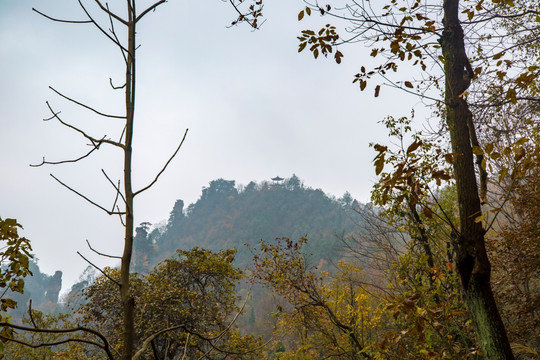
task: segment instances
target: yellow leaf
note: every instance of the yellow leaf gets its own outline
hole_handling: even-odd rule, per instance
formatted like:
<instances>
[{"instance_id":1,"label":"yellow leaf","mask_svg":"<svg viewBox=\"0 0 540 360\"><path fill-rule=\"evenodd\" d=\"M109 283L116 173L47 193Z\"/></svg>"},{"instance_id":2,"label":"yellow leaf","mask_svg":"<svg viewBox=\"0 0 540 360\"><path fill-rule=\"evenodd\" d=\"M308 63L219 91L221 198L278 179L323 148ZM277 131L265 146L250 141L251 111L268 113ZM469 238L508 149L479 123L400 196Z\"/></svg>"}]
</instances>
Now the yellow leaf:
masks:
<instances>
[{"instance_id":1,"label":"yellow leaf","mask_svg":"<svg viewBox=\"0 0 540 360\"><path fill-rule=\"evenodd\" d=\"M473 146L472 148L472 152L476 155L483 155L484 153L482 149L480 148L482 147L477 146Z\"/></svg>"},{"instance_id":2,"label":"yellow leaf","mask_svg":"<svg viewBox=\"0 0 540 360\"><path fill-rule=\"evenodd\" d=\"M493 60L497 60L504 56L505 54L504 50L503 52L498 53L493 56Z\"/></svg>"},{"instance_id":3,"label":"yellow leaf","mask_svg":"<svg viewBox=\"0 0 540 360\"><path fill-rule=\"evenodd\" d=\"M422 141L420 140L420 141L416 142L418 141L413 142L407 149L406 153L408 154L414 151L421 145L422 145Z\"/></svg>"},{"instance_id":4,"label":"yellow leaf","mask_svg":"<svg viewBox=\"0 0 540 360\"><path fill-rule=\"evenodd\" d=\"M383 154L382 156L378 158L375 162L375 168L376 166L375 172L376 170L376 175L379 175L382 171L384 167L384 162L385 158Z\"/></svg>"},{"instance_id":5,"label":"yellow leaf","mask_svg":"<svg viewBox=\"0 0 540 360\"><path fill-rule=\"evenodd\" d=\"M425 206L424 206L422 210L424 215L428 218L430 219L433 218L433 211L429 208Z\"/></svg>"},{"instance_id":6,"label":"yellow leaf","mask_svg":"<svg viewBox=\"0 0 540 360\"><path fill-rule=\"evenodd\" d=\"M413 88L413 85L410 81L406 81L405 80L404 85L409 88Z\"/></svg>"},{"instance_id":7,"label":"yellow leaf","mask_svg":"<svg viewBox=\"0 0 540 360\"><path fill-rule=\"evenodd\" d=\"M298 21L301 21L303 19L304 15L304 10L303 10L299 12L298 17Z\"/></svg>"},{"instance_id":8,"label":"yellow leaf","mask_svg":"<svg viewBox=\"0 0 540 360\"><path fill-rule=\"evenodd\" d=\"M521 138L515 142L515 145L518 146L525 144L525 143L530 140L526 137L523 137Z\"/></svg>"}]
</instances>

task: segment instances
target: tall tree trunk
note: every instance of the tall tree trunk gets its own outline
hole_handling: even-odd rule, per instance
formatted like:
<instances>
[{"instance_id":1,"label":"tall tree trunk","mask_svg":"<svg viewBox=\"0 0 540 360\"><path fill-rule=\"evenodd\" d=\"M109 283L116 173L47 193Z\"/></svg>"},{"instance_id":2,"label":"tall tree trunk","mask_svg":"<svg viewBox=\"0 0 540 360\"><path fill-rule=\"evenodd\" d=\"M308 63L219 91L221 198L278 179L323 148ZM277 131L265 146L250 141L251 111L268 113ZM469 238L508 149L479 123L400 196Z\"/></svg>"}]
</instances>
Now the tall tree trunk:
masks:
<instances>
[{"instance_id":1,"label":"tall tree trunk","mask_svg":"<svg viewBox=\"0 0 540 360\"><path fill-rule=\"evenodd\" d=\"M472 320L480 347L485 357L491 360L514 359L503 323L497 308L490 285L490 264L486 253L482 221L475 221L482 213L474 165L470 134L468 124L472 122L472 114L462 94L467 86L463 74L471 68L465 52L462 27L459 21L459 0L444 0L444 29L441 42L445 65L445 76L446 80L445 95L447 124L449 128L453 153L457 154L454 163L454 168L459 206L460 232L456 241L457 268L461 281L464 298Z\"/></svg>"},{"instance_id":2,"label":"tall tree trunk","mask_svg":"<svg viewBox=\"0 0 540 360\"><path fill-rule=\"evenodd\" d=\"M135 58L136 44L135 40L136 28L135 0L128 0L128 51L126 55L126 88L125 92L126 118L124 158L124 186L126 202L125 229L125 240L123 253L121 262L120 294L123 310L122 360L131 360L134 350L134 346L135 332L134 328L135 302L130 290L130 264L132 255L134 224L133 201L134 196L132 188L131 178L132 156L132 145L134 118L135 92Z\"/></svg>"}]
</instances>

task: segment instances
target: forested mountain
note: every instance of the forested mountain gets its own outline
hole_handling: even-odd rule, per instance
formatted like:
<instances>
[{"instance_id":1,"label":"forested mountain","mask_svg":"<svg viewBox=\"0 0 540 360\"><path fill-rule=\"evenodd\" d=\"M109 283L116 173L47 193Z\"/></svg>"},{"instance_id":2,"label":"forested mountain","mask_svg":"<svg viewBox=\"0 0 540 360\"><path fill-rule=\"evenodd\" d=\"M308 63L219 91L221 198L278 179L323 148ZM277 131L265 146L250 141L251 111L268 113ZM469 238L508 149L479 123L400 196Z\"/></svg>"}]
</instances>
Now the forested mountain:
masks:
<instances>
[{"instance_id":1,"label":"forested mountain","mask_svg":"<svg viewBox=\"0 0 540 360\"><path fill-rule=\"evenodd\" d=\"M57 271L52 275L42 273L38 265L37 260L30 260L29 264L29 268L32 274L25 279L24 286L24 292L20 293L8 291L7 296L18 303L17 308L10 311L10 315L16 319L20 319L28 309L29 300L32 300L32 308L43 311L47 313L53 313L56 309L59 298L59 294L62 286L62 271Z\"/></svg>"},{"instance_id":2,"label":"forested mountain","mask_svg":"<svg viewBox=\"0 0 540 360\"><path fill-rule=\"evenodd\" d=\"M312 255L312 261L331 260L336 250L341 246L339 238L353 231L359 219L356 212L351 210L353 206L360 207L347 192L340 200L327 195L322 190L306 187L298 177L294 175L287 179L259 183L251 182L246 186L236 186L234 180L218 179L210 182L209 186L203 188L200 198L185 209L183 200L177 200L165 227L152 230L150 223L143 223L136 229L134 267L135 271L144 271L161 260L172 256L177 249L190 249L196 246L216 251L232 248L239 250L235 260L239 266L245 266L251 263L252 254L246 244L255 245L261 239L268 241L280 237L296 239L306 235L309 240L306 251Z\"/></svg>"},{"instance_id":3,"label":"forested mountain","mask_svg":"<svg viewBox=\"0 0 540 360\"><path fill-rule=\"evenodd\" d=\"M234 180L218 179L210 182L209 186L203 188L199 200L185 208L183 200L177 200L165 227L152 229L152 224L144 222L136 229L135 250L133 265L135 271L145 273L162 260L173 257L177 249L189 250L196 246L214 251L237 248L236 265L242 268L251 265L253 255L246 243L255 248L260 240L270 241L279 237L287 237L295 240L306 235L309 240L306 250L314 264L318 264L323 258L325 264L333 264L333 257L341 246L340 238L354 231L359 219L357 212L352 210L353 206L358 210L361 206L347 193L339 199L326 195L322 190L306 187L298 177L294 175L287 179L262 183L251 182L246 186L237 186ZM28 308L28 301L32 298L33 308L49 312L55 311L62 282L62 274L59 270L53 275L42 274L36 262L32 261L29 268L34 274L26 279L24 293L11 295L19 304L18 308L10 314L19 319ZM71 296L88 285L90 281L83 280L73 286Z\"/></svg>"}]
</instances>

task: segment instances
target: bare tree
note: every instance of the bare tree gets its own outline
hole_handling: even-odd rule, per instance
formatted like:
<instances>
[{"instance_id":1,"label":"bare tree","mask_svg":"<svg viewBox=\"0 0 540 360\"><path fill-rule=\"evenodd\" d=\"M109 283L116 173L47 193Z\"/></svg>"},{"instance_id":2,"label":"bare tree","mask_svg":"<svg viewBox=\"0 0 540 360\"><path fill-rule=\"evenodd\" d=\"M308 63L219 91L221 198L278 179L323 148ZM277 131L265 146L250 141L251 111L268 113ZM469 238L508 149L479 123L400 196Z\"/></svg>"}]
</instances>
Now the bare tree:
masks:
<instances>
[{"instance_id":1,"label":"bare tree","mask_svg":"<svg viewBox=\"0 0 540 360\"><path fill-rule=\"evenodd\" d=\"M168 0L156 1L142 10L137 10L137 0L126 0L123 16L111 10L107 2L97 0L91 1L106 19L106 24L102 24L98 17L92 13L82 0L77 0L84 15L84 20L59 19L34 9L34 11L52 21L70 24L89 24L93 26L119 49L125 66L125 83L116 87L110 79L110 84L113 90L123 90L125 94L125 113L121 115L108 114L70 97L51 87L52 91L64 99L105 118L121 119L124 123L123 131L114 139L103 137L95 137L85 130L69 123L47 102L51 115L47 120L55 120L64 126L78 133L90 142L90 150L85 154L76 158L57 161L49 161L44 158L41 163L31 166L54 165L77 162L89 156L103 146L111 146L121 151L123 155L123 179L116 182L112 180L106 172L102 170L103 174L115 191L115 199L112 207L108 208L50 174L56 181L80 197L109 215L118 216L124 230L124 243L122 256L106 255L91 248L97 254L120 259L121 263L119 281L111 279L117 286L120 293L123 311L121 359L128 360L140 356L144 349L137 352L134 343L135 335L134 318L136 304L130 290L130 266L133 248L134 228L134 198L154 186L181 148L187 135L187 129L171 156L167 159L162 167L148 184L139 189L134 189L132 183L132 160L133 150L132 146L135 120L136 80L137 25L145 16L154 11ZM114 358L105 338L93 330L81 327L74 329L45 329L17 326L0 322L0 326L10 326L15 329L34 332L69 333L80 331L98 336L101 342L82 340L78 338L70 338L60 343L78 341L98 346L105 351L109 360ZM239 16L231 25L246 22L255 29L261 25L257 22L262 15L262 2L258 1L248 5L244 0L228 0ZM24 344L33 347L60 345L57 342L45 344ZM178 326L162 330L149 338L153 338L162 333L183 326L179 323ZM104 272L87 259L83 258L104 274ZM121 39L119 33L125 33L127 38ZM123 32L116 31L120 27L124 27Z\"/></svg>"}]
</instances>

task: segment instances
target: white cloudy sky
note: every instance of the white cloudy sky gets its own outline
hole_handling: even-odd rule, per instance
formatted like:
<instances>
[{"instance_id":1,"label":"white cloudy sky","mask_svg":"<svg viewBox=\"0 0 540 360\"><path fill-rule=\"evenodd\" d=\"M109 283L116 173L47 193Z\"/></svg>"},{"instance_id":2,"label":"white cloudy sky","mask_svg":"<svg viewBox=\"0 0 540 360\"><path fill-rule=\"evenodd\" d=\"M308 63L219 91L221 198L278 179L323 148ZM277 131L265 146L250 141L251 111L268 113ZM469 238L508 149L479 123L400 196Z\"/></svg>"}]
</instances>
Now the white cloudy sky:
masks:
<instances>
[{"instance_id":1,"label":"white cloudy sky","mask_svg":"<svg viewBox=\"0 0 540 360\"><path fill-rule=\"evenodd\" d=\"M167 218L175 200L181 198L188 204L196 201L203 186L215 178L234 179L240 184L296 173L307 185L337 196L347 191L361 201L367 201L374 178L372 160L374 153L368 146L368 142L387 141L385 129L376 122L386 115L407 115L411 107L419 107L418 100L386 89L378 99L371 92L363 93L352 83L353 76L369 59L369 50L358 45L342 49L346 56L340 66L330 59L316 60L308 53L297 53L299 31L322 21L318 15L299 23L296 16L303 6L302 1L280 0L267 1L265 8L266 21L261 30L253 32L246 26L226 28L235 15L229 4L219 0L171 0L146 17L139 26L137 110L134 161L134 187L140 188L150 181L176 146L186 128L190 130L185 145L157 186L136 200L136 221L159 222ZM109 113L122 113L122 93L109 88L109 76L119 85L122 81L122 62L119 51L91 25L74 25L51 22L30 10L35 7L51 16L74 19L85 19L76 0L0 0L0 217L15 217L25 228L23 234L31 239L41 270L50 273L61 269L64 273L64 289L68 289L87 265L76 253L78 249L101 266L112 263L91 253L85 245L86 238L100 251L119 255L122 244L122 229L116 218L109 217L60 186L48 174L53 174L98 202L111 206L114 192L99 170L103 168L116 180L121 174L121 156L113 149L102 149L96 156L76 164L30 168L29 163L39 163L43 156L52 161L80 156L87 150L84 139L53 121L40 120L50 116L45 101L62 114L64 120L84 128L97 137L105 135L114 136L120 121L100 118L65 101L48 89L50 85L63 93ZM151 2L141 1L140 9Z\"/></svg>"}]
</instances>

